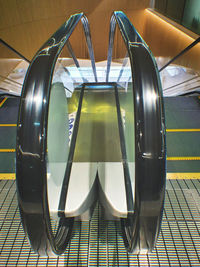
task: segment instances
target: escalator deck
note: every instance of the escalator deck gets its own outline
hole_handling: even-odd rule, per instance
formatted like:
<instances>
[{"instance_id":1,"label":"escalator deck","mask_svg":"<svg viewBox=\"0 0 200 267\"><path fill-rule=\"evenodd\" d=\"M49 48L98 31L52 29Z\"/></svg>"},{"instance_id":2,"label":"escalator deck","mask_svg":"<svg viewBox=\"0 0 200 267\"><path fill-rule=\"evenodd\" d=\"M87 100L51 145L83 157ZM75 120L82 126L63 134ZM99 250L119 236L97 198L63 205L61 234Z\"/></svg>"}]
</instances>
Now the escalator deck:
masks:
<instances>
[{"instance_id":1,"label":"escalator deck","mask_svg":"<svg viewBox=\"0 0 200 267\"><path fill-rule=\"evenodd\" d=\"M1 254L0 261L0 266L99 266L200 266L200 244L199 240L200 234L200 180L196 179L167 180L166 196L164 213L161 231L156 247L152 253L146 254L127 254L123 242L120 230L120 222L116 221L105 221L103 218L103 209L97 204L92 218L90 222L76 222L72 238L66 252L61 256L52 258L40 257L32 252L28 243L24 235L19 214L16 193L15 181L11 180L0 180L0 211L0 250Z\"/></svg>"}]
</instances>

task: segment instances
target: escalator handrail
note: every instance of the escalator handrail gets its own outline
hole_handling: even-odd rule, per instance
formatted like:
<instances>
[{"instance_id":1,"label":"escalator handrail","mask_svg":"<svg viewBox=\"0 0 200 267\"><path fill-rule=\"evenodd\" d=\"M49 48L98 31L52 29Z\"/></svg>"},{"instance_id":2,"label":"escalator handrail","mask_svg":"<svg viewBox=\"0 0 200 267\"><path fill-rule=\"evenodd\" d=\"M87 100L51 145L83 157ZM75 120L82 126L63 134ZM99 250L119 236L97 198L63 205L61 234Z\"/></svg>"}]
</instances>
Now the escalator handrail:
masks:
<instances>
[{"instance_id":1,"label":"escalator handrail","mask_svg":"<svg viewBox=\"0 0 200 267\"><path fill-rule=\"evenodd\" d=\"M109 75L112 57L112 51L116 24L118 25L129 54L132 74L133 88L134 117L135 123L135 177L134 208L133 212L128 210L128 215L127 219L122 219L122 229L125 246L129 252L144 249L151 252L155 245L160 229L164 202L166 171L166 156L165 133L164 110L162 95L162 90L157 66L154 58L148 47L124 13L120 11L115 11L111 18L110 27L109 45L107 69L107 83L109 80Z\"/></svg>"},{"instance_id":2,"label":"escalator handrail","mask_svg":"<svg viewBox=\"0 0 200 267\"><path fill-rule=\"evenodd\" d=\"M107 83L109 78L110 69L112 58L112 52L114 40L116 25L117 22L120 30L124 40L128 46L129 43L143 43L147 48L148 46L147 45L135 28L131 23L131 28L130 26L130 22L129 20L123 12L119 11L114 11L110 21L109 44L108 51L107 63L106 80Z\"/></svg>"},{"instance_id":3,"label":"escalator handrail","mask_svg":"<svg viewBox=\"0 0 200 267\"><path fill-rule=\"evenodd\" d=\"M83 17L82 15L81 21L83 25L84 30L87 44L88 46L88 50L90 55L91 63L94 75L95 81L96 82L98 82L96 68L95 61L94 52L91 39L90 29L87 17L84 15Z\"/></svg>"},{"instance_id":4,"label":"escalator handrail","mask_svg":"<svg viewBox=\"0 0 200 267\"><path fill-rule=\"evenodd\" d=\"M64 252L69 241L73 224L73 219L60 218L59 227L55 236L51 227L50 214L48 205L47 186L47 137L48 115L48 108L50 99L51 83L56 61L64 46L80 20L84 17L83 12L72 16L53 34L51 38L47 40L34 57L28 68L23 86L19 110L17 129L16 154L16 180L18 196L18 202L24 229L29 238L32 247L34 251L41 255L51 255L60 254Z\"/></svg>"}]
</instances>

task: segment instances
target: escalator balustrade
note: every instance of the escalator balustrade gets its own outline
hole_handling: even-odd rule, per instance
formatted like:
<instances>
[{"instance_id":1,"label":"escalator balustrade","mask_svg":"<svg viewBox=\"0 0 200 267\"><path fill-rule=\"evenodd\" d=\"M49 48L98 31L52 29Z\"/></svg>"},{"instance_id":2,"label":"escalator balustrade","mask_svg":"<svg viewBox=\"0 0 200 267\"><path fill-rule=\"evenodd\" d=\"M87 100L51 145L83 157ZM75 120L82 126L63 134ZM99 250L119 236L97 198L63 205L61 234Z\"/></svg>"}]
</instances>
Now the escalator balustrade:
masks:
<instances>
[{"instance_id":1,"label":"escalator balustrade","mask_svg":"<svg viewBox=\"0 0 200 267\"><path fill-rule=\"evenodd\" d=\"M161 87L157 68L153 55L146 44L123 12L117 11L111 16L108 54L105 81L98 82L98 71L96 67L89 25L86 17L82 13L71 16L43 46L37 53L31 62L24 83L20 103L17 130L16 163L16 176L19 208L24 229L33 250L40 255L59 255L63 253L70 242L74 220L90 220L97 200L104 209L105 219L120 220L124 244L128 252L151 252L155 246L160 231L164 201L165 183L165 167L166 157L164 112ZM73 47L73 33L82 24L90 61L89 67L86 68L82 61L77 59Z\"/></svg>"}]
</instances>

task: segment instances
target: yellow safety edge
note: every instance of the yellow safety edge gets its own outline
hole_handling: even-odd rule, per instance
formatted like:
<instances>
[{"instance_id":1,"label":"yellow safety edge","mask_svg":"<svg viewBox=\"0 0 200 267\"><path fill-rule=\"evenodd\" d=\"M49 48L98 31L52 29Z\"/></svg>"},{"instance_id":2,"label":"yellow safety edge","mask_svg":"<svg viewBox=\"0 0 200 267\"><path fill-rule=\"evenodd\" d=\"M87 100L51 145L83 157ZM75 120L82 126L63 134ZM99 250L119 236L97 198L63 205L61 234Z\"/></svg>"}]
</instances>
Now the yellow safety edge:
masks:
<instances>
[{"instance_id":1,"label":"yellow safety edge","mask_svg":"<svg viewBox=\"0 0 200 267\"><path fill-rule=\"evenodd\" d=\"M13 149L0 149L0 152L15 152L17 150Z\"/></svg>"},{"instance_id":2,"label":"yellow safety edge","mask_svg":"<svg viewBox=\"0 0 200 267\"><path fill-rule=\"evenodd\" d=\"M167 179L200 179L200 173L167 173ZM16 174L14 173L0 173L0 180L14 180L16 178Z\"/></svg>"},{"instance_id":3,"label":"yellow safety edge","mask_svg":"<svg viewBox=\"0 0 200 267\"><path fill-rule=\"evenodd\" d=\"M170 161L174 161L189 160L200 160L200 157L198 156L190 157L187 156L183 157L167 157L167 160Z\"/></svg>"},{"instance_id":4,"label":"yellow safety edge","mask_svg":"<svg viewBox=\"0 0 200 267\"><path fill-rule=\"evenodd\" d=\"M200 129L194 129L196 128L192 129L166 129L166 132L199 132L200 130Z\"/></svg>"},{"instance_id":5,"label":"yellow safety edge","mask_svg":"<svg viewBox=\"0 0 200 267\"><path fill-rule=\"evenodd\" d=\"M18 125L16 124L0 124L0 127L16 127Z\"/></svg>"},{"instance_id":6,"label":"yellow safety edge","mask_svg":"<svg viewBox=\"0 0 200 267\"><path fill-rule=\"evenodd\" d=\"M0 103L0 106L1 108L7 99L7 97L3 99Z\"/></svg>"}]
</instances>

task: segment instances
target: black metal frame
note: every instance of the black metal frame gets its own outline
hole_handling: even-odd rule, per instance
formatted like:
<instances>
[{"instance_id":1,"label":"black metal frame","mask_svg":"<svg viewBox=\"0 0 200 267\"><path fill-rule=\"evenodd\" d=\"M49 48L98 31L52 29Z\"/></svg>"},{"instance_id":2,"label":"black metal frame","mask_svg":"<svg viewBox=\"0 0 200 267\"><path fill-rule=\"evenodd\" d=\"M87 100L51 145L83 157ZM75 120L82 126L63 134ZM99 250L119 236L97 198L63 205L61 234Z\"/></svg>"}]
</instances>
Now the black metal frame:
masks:
<instances>
[{"instance_id":1,"label":"black metal frame","mask_svg":"<svg viewBox=\"0 0 200 267\"><path fill-rule=\"evenodd\" d=\"M116 24L118 25L128 51L130 59L132 72L133 84L135 127L135 192L131 195L135 195L134 204L134 210L129 210L127 219L122 219L122 229L124 242L128 252L144 250L151 251L154 247L157 240L161 225L164 202L166 173L166 156L165 133L164 108L163 103L161 86L157 66L153 56L144 41L130 22L124 13L119 11L114 13L111 19L108 57L107 70L107 82L109 79L109 74L112 57L112 50ZM127 198L130 197L127 191Z\"/></svg>"},{"instance_id":2,"label":"black metal frame","mask_svg":"<svg viewBox=\"0 0 200 267\"><path fill-rule=\"evenodd\" d=\"M41 255L51 255L60 254L64 252L69 242L73 225L73 218L68 218L61 217L56 235L53 234L51 227L50 216L48 204L47 187L47 136L48 110L51 87L51 82L56 61L64 46L73 31L80 20L84 21L84 29L89 34L89 26L83 12L70 17L67 22L63 24L41 48L33 59L27 72L23 87L20 104L17 131L16 160L16 179L19 207L21 215L23 226L26 234L34 251ZM85 38L89 44L90 49L92 49L90 34ZM89 52L92 61L94 61L94 54ZM95 75L95 70L93 69Z\"/></svg>"}]
</instances>

